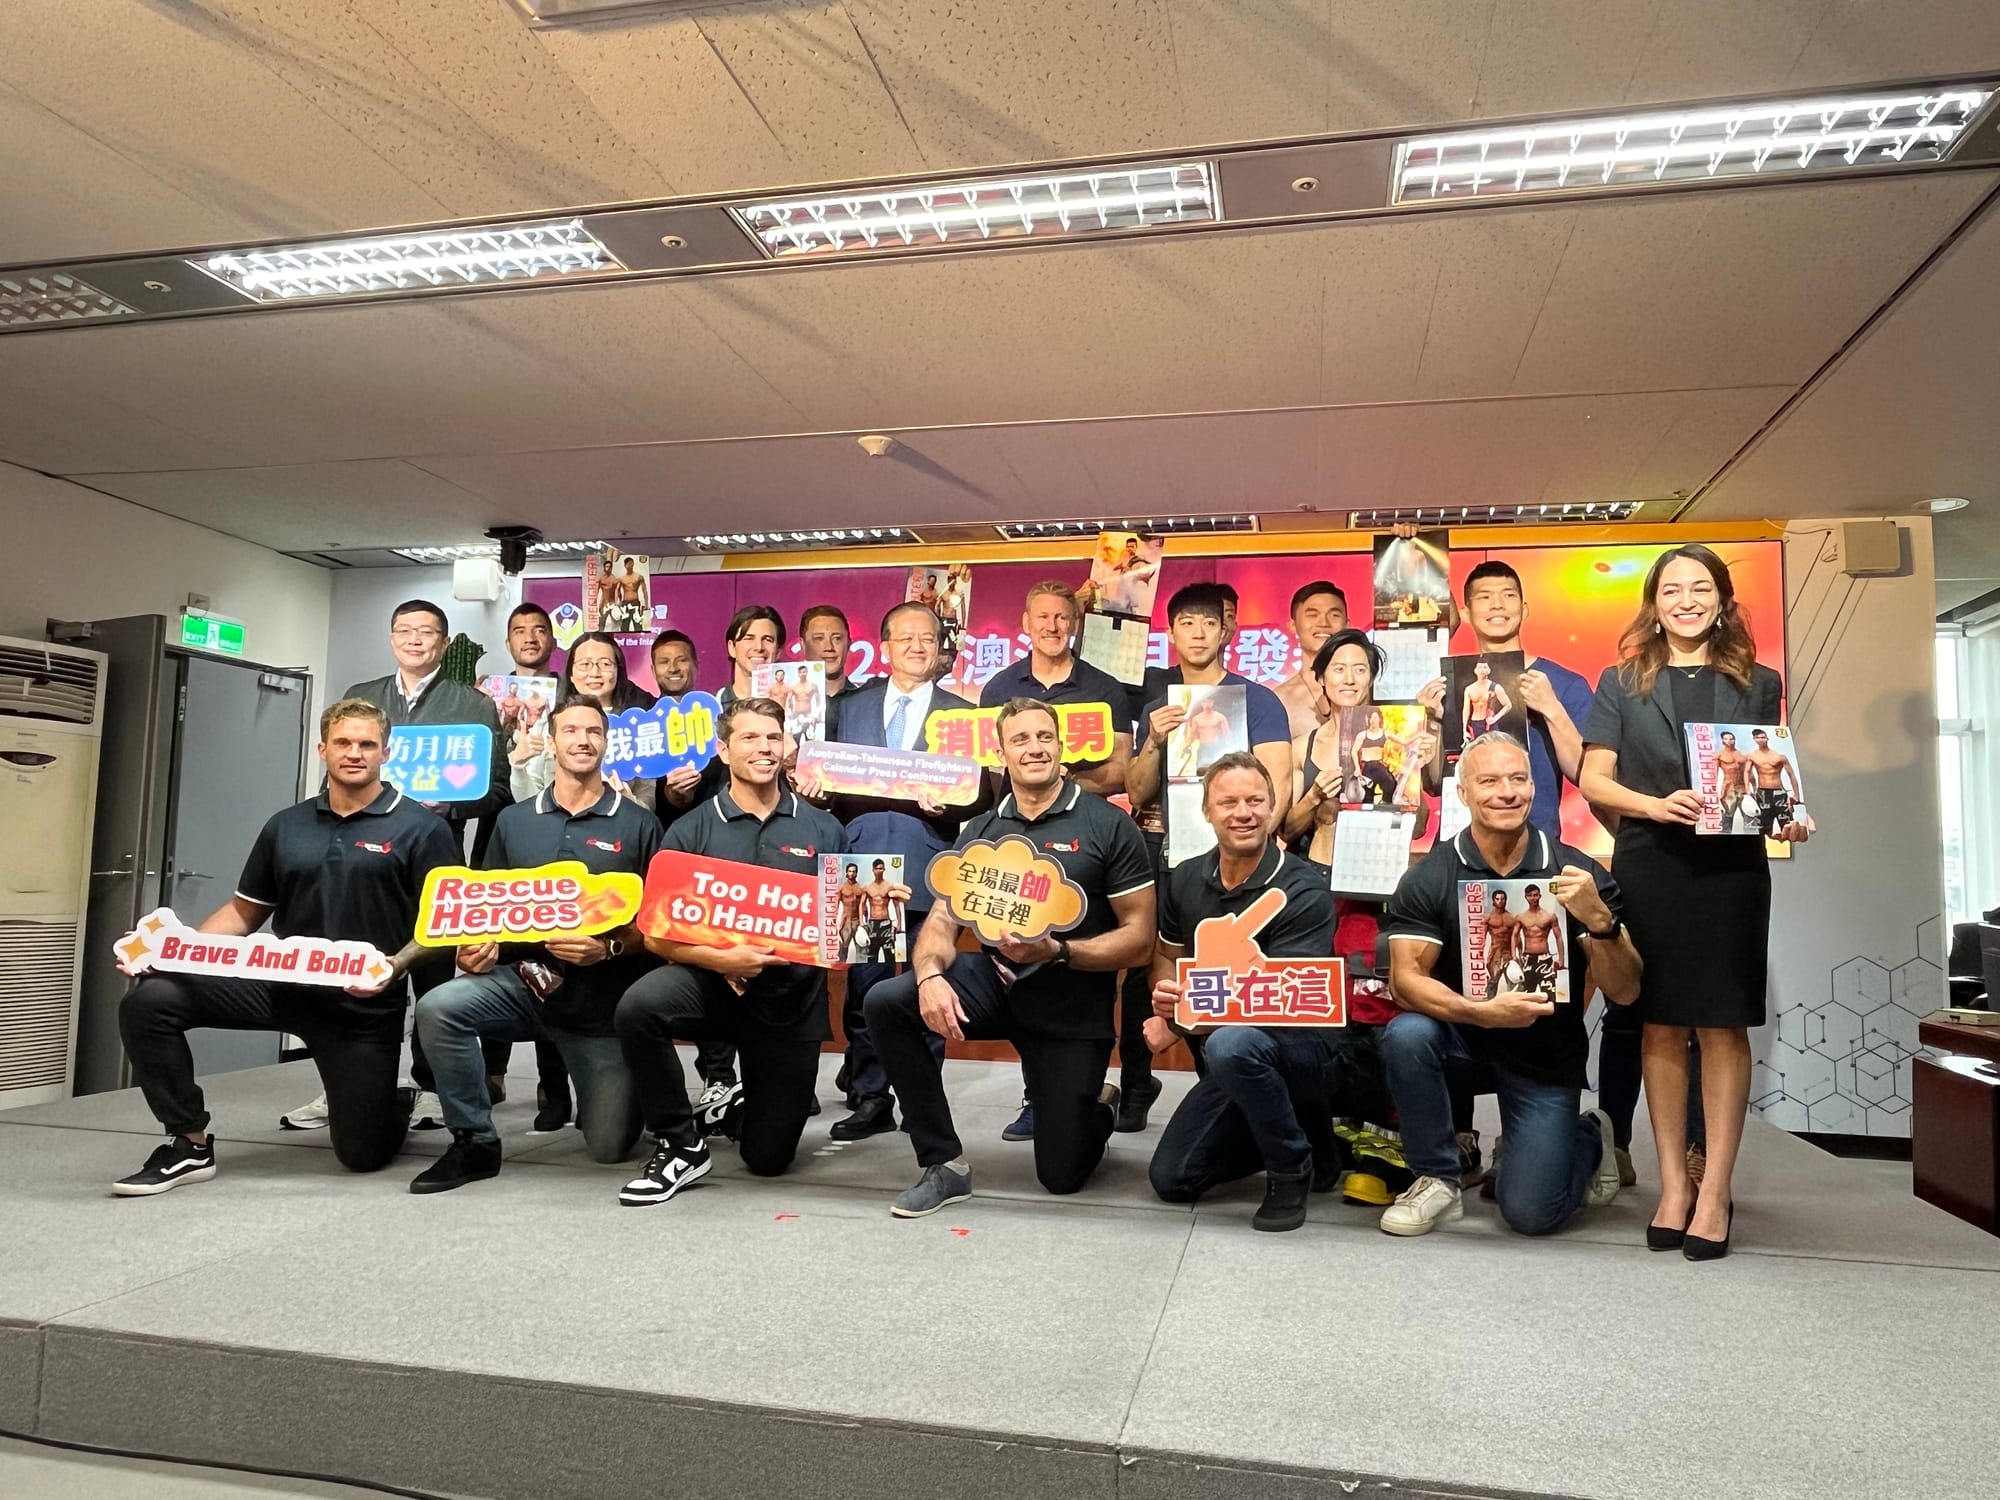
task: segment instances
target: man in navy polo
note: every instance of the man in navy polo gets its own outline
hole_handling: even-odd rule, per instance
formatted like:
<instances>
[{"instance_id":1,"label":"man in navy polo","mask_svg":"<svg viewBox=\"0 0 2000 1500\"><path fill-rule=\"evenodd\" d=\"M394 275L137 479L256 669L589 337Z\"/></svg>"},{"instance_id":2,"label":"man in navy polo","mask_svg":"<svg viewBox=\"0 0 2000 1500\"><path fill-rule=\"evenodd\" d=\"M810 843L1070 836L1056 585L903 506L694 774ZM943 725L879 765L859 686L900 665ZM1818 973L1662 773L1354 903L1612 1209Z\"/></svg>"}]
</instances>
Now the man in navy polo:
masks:
<instances>
[{"instance_id":1,"label":"man in navy polo","mask_svg":"<svg viewBox=\"0 0 2000 1500\"><path fill-rule=\"evenodd\" d=\"M185 1033L200 1027L292 1033L307 1043L323 1084L335 1157L349 1171L378 1171L398 1154L409 1128L410 1094L397 1086L405 1001L404 979L422 951L412 939L421 889L430 870L459 863L457 838L445 821L380 780L388 743L388 716L374 703L344 698L322 713L318 751L327 779L320 795L275 814L260 831L231 900L201 923L201 932L240 937L256 932L269 917L276 935L366 942L393 958L394 975L379 985L346 988L161 973L146 974L120 1002L119 1022L134 1081L170 1137L137 1172L113 1185L119 1196L150 1196L216 1175L216 1153Z\"/></svg>"},{"instance_id":2,"label":"man in navy polo","mask_svg":"<svg viewBox=\"0 0 2000 1500\"><path fill-rule=\"evenodd\" d=\"M493 1123L482 1044L547 1039L557 1048L578 1095L576 1121L593 1161L611 1163L629 1158L641 1130L637 1094L612 1025L619 997L654 964L630 923L602 935L565 937L534 945L482 943L457 948L458 977L424 995L417 1005L416 1025L435 1073L444 1118L454 1140L447 1153L410 1184L415 1194L447 1191L499 1173L502 1147ZM601 706L577 695L549 715L554 777L536 798L503 809L483 864L486 869L533 869L558 862L579 862L592 874L623 872L643 876L663 837L656 816L607 786L601 771L608 721Z\"/></svg>"}]
</instances>

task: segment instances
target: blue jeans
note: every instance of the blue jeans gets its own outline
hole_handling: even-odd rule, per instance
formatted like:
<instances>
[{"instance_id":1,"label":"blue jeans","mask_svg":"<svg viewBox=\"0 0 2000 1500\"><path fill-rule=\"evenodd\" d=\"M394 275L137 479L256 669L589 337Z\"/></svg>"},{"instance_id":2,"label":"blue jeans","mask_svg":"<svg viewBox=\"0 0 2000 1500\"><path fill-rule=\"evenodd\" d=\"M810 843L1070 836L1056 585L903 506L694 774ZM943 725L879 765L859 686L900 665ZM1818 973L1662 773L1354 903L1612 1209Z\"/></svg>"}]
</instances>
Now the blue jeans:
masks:
<instances>
[{"instance_id":1,"label":"blue jeans","mask_svg":"<svg viewBox=\"0 0 2000 1500\"><path fill-rule=\"evenodd\" d=\"M605 1165L630 1159L642 1129L637 1093L616 1036L595 1037L546 1026L537 1001L512 965L501 965L484 975L462 975L422 996L417 1005L416 1026L433 1069L445 1122L453 1131L468 1131L474 1140L495 1142L482 1041L528 1042L547 1036L561 1053L577 1093L576 1120L591 1159Z\"/></svg>"},{"instance_id":2,"label":"blue jeans","mask_svg":"<svg viewBox=\"0 0 2000 1500\"><path fill-rule=\"evenodd\" d=\"M1469 1078L1476 1092L1497 1092L1506 1147L1496 1172L1496 1198L1501 1217L1515 1231L1530 1235L1550 1234L1562 1226L1584 1202L1588 1185L1600 1162L1602 1146L1595 1122L1579 1113L1580 1090L1536 1081L1473 1059L1457 1026L1409 1011L1391 1019L1381 1034L1380 1049L1402 1129L1404 1155L1410 1171L1458 1186L1462 1167L1453 1125L1448 1074Z\"/></svg>"},{"instance_id":3,"label":"blue jeans","mask_svg":"<svg viewBox=\"0 0 2000 1500\"><path fill-rule=\"evenodd\" d=\"M1270 1028L1236 1024L1220 1028L1203 1039L1200 1050L1202 1076L1169 1120L1148 1170L1155 1193L1167 1202L1192 1202L1209 1189L1260 1170L1289 1175L1307 1174L1313 1167L1313 1153L1300 1116L1314 1110L1325 1116L1339 1049L1339 1032L1326 1028Z\"/></svg>"}]
</instances>

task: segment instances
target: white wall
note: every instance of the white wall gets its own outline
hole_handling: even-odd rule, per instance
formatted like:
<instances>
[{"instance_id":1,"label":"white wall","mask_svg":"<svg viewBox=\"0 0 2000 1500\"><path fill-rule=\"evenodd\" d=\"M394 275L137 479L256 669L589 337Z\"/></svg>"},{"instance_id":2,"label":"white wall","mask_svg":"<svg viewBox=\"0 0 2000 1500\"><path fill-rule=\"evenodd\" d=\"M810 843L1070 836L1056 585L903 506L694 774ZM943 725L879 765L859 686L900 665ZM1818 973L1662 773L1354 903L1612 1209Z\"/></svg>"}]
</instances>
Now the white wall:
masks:
<instances>
[{"instance_id":1,"label":"white wall","mask_svg":"<svg viewBox=\"0 0 2000 1500\"><path fill-rule=\"evenodd\" d=\"M328 653L328 693L335 693L355 683L383 676L394 668L388 641L391 610L408 599L427 599L445 609L453 634L463 632L487 649L481 665L494 672L507 671L506 618L521 596L518 578L505 579L501 599L491 604L455 601L452 597L452 568L428 567L358 569L332 574Z\"/></svg>"},{"instance_id":2,"label":"white wall","mask_svg":"<svg viewBox=\"0 0 2000 1500\"><path fill-rule=\"evenodd\" d=\"M1794 522L1786 539L1788 651L1787 691L1807 802L1819 830L1793 860L1773 864L1771 1025L1757 1037L1752 1099L1767 1119L1790 1130L1906 1136L1917 1021L1943 1004L1942 860L1936 754L1934 559L1928 519L1902 519L1909 567L1899 576L1856 579L1841 574L1833 543L1838 522Z\"/></svg>"},{"instance_id":3,"label":"white wall","mask_svg":"<svg viewBox=\"0 0 2000 1500\"><path fill-rule=\"evenodd\" d=\"M313 674L318 689L326 672L330 579L326 570L32 471L0 463L0 634L42 640L48 618L87 619L158 613L177 618L190 592L208 594L213 611L243 621L247 635L246 656L273 666L302 668Z\"/></svg>"}]
</instances>

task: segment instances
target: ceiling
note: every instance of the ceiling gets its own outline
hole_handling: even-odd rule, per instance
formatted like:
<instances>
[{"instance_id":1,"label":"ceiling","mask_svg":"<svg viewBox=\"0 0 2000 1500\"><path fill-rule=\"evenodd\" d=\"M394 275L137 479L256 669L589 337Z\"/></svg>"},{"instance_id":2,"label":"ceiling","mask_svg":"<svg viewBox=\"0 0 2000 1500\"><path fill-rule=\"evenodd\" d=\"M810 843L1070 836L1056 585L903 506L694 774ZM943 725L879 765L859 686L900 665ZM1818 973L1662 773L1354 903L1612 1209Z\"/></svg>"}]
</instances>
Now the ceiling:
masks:
<instances>
[{"instance_id":1,"label":"ceiling","mask_svg":"<svg viewBox=\"0 0 2000 1500\"><path fill-rule=\"evenodd\" d=\"M1975 503L1940 525L1941 598L2000 585L2000 173L1961 171L1178 236L709 277L53 331L0 337L0 458L285 551L468 541L499 521L540 525L551 537L1226 510L1339 512L1359 506L1689 498L1694 519L1882 512L1948 493ZM2000 72L2000 5L1964 0L1915 7L1832 0L753 0L564 30L531 31L504 0L72 0L0 7L0 264L785 185L1921 77ZM852 438L895 432L897 452L869 460Z\"/></svg>"}]
</instances>

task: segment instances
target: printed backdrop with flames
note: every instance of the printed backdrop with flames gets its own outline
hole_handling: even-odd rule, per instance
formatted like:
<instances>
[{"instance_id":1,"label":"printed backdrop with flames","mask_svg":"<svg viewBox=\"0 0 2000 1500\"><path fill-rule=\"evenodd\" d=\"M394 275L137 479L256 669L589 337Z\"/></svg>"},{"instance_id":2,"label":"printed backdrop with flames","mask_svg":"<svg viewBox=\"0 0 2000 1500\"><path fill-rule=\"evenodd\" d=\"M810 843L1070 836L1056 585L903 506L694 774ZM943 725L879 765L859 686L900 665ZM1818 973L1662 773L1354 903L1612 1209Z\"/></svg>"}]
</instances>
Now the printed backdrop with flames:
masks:
<instances>
[{"instance_id":1,"label":"printed backdrop with flames","mask_svg":"<svg viewBox=\"0 0 2000 1500\"><path fill-rule=\"evenodd\" d=\"M1454 596L1475 565L1490 558L1506 561L1520 573L1530 612L1522 637L1529 656L1547 656L1592 681L1615 660L1619 635L1636 611L1645 572L1667 542L1454 548L1450 557ZM716 692L730 680L722 634L734 609L754 602L776 607L793 630L807 607L829 603L845 611L856 633L848 665L856 678L878 673L880 616L903 597L909 573L907 565L747 571L652 576L652 629L681 629L694 640L701 663L696 686ZM1304 582L1325 578L1345 591L1355 623L1366 626L1372 599L1372 555L1365 547L1355 551L1254 556L1165 557L1148 644L1150 665L1169 666L1165 613L1171 594L1189 582L1227 582L1240 594L1238 627L1228 665L1252 680L1275 685L1300 665L1287 614L1291 593ZM1078 587L1089 575L1090 543L1081 540L1074 560L975 563L971 616L946 686L976 700L983 682L1028 651L1020 622L1027 589L1051 577ZM1760 660L1783 673L1785 661L1782 543L1760 539L1713 544L1728 565L1756 636ZM554 613L581 605L581 576L524 578L524 599ZM1609 856L1610 839L1573 791L1564 803L1564 837L1589 852ZM632 678L649 689L654 686L644 635L621 635ZM1470 626L1461 625L1450 641L1454 653L1476 648ZM796 639L788 643L786 660L801 655Z\"/></svg>"}]
</instances>

